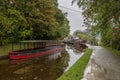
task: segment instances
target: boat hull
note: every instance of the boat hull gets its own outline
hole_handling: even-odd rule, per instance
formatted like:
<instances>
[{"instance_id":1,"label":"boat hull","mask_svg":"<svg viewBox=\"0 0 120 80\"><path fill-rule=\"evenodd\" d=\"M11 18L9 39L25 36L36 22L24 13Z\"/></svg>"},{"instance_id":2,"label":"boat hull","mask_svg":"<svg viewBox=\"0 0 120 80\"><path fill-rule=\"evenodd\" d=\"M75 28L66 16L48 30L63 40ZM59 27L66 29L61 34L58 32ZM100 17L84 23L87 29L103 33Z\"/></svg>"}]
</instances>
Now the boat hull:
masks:
<instances>
[{"instance_id":1,"label":"boat hull","mask_svg":"<svg viewBox=\"0 0 120 80\"><path fill-rule=\"evenodd\" d=\"M30 53L28 54L22 54L21 56L20 52L22 51L14 51L9 53L9 59L25 59L32 58L45 55L51 54L55 52L60 51L65 49L65 47L61 46L63 47L55 47L45 51L33 53L28 52ZM27 49L27 51L28 51L28 50Z\"/></svg>"}]
</instances>

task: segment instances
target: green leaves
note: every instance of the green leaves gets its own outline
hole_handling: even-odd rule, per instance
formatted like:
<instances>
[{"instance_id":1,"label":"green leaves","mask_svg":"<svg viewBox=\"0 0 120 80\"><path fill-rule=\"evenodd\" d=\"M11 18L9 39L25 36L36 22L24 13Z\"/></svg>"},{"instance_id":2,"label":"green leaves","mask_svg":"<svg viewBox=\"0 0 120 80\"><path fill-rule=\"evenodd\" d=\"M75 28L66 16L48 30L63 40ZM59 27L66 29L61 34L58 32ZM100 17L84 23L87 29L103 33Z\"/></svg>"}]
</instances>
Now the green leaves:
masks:
<instances>
[{"instance_id":1,"label":"green leaves","mask_svg":"<svg viewBox=\"0 0 120 80\"><path fill-rule=\"evenodd\" d=\"M0 0L0 39L1 37L0 41L1 45L4 40L11 41L11 40L14 41L34 39L56 39L60 38L62 39L69 34L69 27L68 23L69 23L63 14L57 7L56 1L52 0L4 0Z\"/></svg>"},{"instance_id":2,"label":"green leaves","mask_svg":"<svg viewBox=\"0 0 120 80\"><path fill-rule=\"evenodd\" d=\"M115 33L120 34L117 30L119 30L120 26L120 19L119 21L120 15L120 1L118 0L78 0L78 4L81 8L82 6L83 11L83 15L85 20L84 20L87 27L91 27L93 33L97 34L95 35L101 34L101 37L104 44L111 45L112 47L111 43L115 44L117 43L120 45L120 43L119 43L120 39L119 38L119 42L118 40L116 40L115 39L119 37L120 37L119 35L114 36ZM116 30L116 31L113 30L117 29ZM113 41L113 40L115 40L115 41ZM119 45L119 49L120 47Z\"/></svg>"}]
</instances>

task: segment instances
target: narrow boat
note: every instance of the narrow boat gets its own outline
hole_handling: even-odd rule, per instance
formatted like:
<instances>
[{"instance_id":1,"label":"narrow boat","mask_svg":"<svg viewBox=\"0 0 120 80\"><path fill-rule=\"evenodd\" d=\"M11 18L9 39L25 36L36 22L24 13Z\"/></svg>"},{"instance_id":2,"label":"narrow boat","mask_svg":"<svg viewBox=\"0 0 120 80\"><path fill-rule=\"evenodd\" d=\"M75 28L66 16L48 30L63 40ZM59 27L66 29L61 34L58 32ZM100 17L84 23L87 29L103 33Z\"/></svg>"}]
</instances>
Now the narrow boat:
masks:
<instances>
[{"instance_id":1,"label":"narrow boat","mask_svg":"<svg viewBox=\"0 0 120 80\"><path fill-rule=\"evenodd\" d=\"M14 50L10 52L9 53L9 59L25 59L41 56L51 54L58 51L64 50L65 48L63 44L61 46L61 42L59 41L55 41L41 40L37 41L35 40L33 41L20 41L20 46L20 50L15 50L14 52ZM22 43L24 47L24 49L21 49L22 47ZM13 46L12 47L13 49Z\"/></svg>"}]
</instances>

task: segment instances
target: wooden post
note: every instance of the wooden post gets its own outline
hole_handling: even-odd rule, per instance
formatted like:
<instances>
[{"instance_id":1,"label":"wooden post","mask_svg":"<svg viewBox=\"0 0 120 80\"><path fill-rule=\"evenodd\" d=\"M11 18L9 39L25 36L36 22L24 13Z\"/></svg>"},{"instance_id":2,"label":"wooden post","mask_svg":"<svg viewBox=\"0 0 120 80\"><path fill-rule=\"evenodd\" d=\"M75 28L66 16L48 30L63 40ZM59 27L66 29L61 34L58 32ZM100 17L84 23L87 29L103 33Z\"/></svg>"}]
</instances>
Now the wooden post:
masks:
<instances>
[{"instance_id":1,"label":"wooden post","mask_svg":"<svg viewBox=\"0 0 120 80\"><path fill-rule=\"evenodd\" d=\"M12 52L14 50L13 43L12 41Z\"/></svg>"},{"instance_id":2,"label":"wooden post","mask_svg":"<svg viewBox=\"0 0 120 80\"><path fill-rule=\"evenodd\" d=\"M24 44L24 50L25 48L25 42Z\"/></svg>"},{"instance_id":3,"label":"wooden post","mask_svg":"<svg viewBox=\"0 0 120 80\"><path fill-rule=\"evenodd\" d=\"M20 51L21 49L21 41L20 43Z\"/></svg>"}]
</instances>

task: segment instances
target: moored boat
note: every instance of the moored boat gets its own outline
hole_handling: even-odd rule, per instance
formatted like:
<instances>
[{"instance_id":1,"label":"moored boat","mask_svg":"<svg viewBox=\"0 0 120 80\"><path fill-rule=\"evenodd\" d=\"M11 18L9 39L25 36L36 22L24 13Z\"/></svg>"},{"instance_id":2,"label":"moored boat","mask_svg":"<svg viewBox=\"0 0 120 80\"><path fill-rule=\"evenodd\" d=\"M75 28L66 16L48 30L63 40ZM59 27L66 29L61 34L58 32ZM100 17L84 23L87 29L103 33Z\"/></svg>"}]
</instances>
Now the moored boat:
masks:
<instances>
[{"instance_id":1,"label":"moored boat","mask_svg":"<svg viewBox=\"0 0 120 80\"><path fill-rule=\"evenodd\" d=\"M9 59L25 59L41 56L51 54L58 51L64 50L65 46L64 48L64 45L59 44L58 40L57 42L55 41L45 41L41 40L43 41L20 41L22 42L19 42L24 44L25 47L25 43L26 44L28 48L23 49L21 50L13 51L9 52ZM21 44L20 44L20 48L21 48Z\"/></svg>"}]
</instances>

